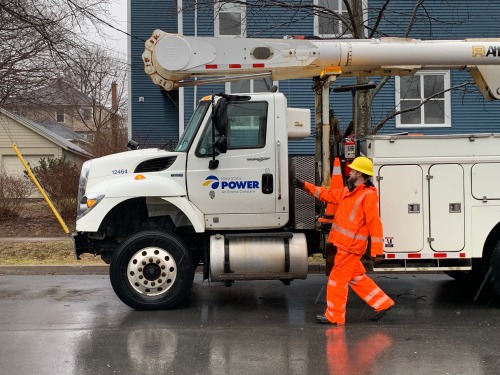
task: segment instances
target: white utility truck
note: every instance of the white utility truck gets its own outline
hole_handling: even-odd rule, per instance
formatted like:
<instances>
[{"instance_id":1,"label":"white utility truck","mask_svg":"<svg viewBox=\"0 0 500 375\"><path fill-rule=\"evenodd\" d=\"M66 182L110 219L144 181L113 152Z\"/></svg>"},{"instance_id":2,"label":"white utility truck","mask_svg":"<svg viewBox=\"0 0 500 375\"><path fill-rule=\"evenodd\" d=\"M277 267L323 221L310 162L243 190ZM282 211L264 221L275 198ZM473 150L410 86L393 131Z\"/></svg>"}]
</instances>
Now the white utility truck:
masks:
<instances>
[{"instance_id":1,"label":"white utility truck","mask_svg":"<svg viewBox=\"0 0 500 375\"><path fill-rule=\"evenodd\" d=\"M500 99L500 60L496 55L500 40L423 41L406 39L354 40L226 39L181 36L156 30L147 42L143 57L146 72L164 91L186 86L262 77L278 80L309 77L314 78L316 94L316 132L323 133L315 156L288 157L288 139L303 139L311 134L310 110L289 108L285 96L278 92L238 95L214 95L201 99L174 152L158 149L135 150L87 161L82 168L78 200L79 204L74 242L77 257L86 252L97 255L110 265L111 285L122 302L136 309L163 309L175 307L190 291L196 267L202 264L204 278L229 284L237 280L280 280L287 284L294 279L305 279L308 271L308 255L326 250L326 232L317 229L318 203L292 186L296 176L329 187L331 173L329 103L330 84L341 76L392 75L412 74L421 69L458 69L470 71L483 95L489 99ZM455 277L475 277L481 279L488 273L500 294L500 192L496 182L500 175L500 135L491 134L432 136L368 136L358 149L375 162L375 182L380 192L380 212L384 224L385 260L374 267L374 271L444 271Z\"/></svg>"}]
</instances>

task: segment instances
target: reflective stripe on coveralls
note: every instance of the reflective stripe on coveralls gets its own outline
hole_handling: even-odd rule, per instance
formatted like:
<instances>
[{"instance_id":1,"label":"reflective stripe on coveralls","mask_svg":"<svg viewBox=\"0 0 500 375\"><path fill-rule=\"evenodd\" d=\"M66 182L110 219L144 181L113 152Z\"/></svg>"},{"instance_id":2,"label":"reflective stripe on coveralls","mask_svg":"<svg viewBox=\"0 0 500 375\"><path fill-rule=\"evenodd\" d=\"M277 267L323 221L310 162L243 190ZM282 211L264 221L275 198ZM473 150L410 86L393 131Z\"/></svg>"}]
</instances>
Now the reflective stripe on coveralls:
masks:
<instances>
[{"instance_id":1,"label":"reflective stripe on coveralls","mask_svg":"<svg viewBox=\"0 0 500 375\"><path fill-rule=\"evenodd\" d=\"M338 248L334 263L334 267L330 273L327 288L327 307L325 315L329 321L340 325L345 324L345 317L348 288L348 284L352 288L354 292L370 306L376 310L384 310L394 305L394 301L381 290L370 277L366 275L366 271L360 260L361 256Z\"/></svg>"},{"instance_id":2,"label":"reflective stripe on coveralls","mask_svg":"<svg viewBox=\"0 0 500 375\"><path fill-rule=\"evenodd\" d=\"M375 256L383 253L383 230L378 211L378 196L376 190L373 186L359 185L351 192L346 186L342 189L327 189L305 182L304 186L304 190L308 193L321 201L335 203L339 204L332 228L328 237L328 241L351 252L363 255L367 247L369 236L372 240L371 255Z\"/></svg>"}]
</instances>

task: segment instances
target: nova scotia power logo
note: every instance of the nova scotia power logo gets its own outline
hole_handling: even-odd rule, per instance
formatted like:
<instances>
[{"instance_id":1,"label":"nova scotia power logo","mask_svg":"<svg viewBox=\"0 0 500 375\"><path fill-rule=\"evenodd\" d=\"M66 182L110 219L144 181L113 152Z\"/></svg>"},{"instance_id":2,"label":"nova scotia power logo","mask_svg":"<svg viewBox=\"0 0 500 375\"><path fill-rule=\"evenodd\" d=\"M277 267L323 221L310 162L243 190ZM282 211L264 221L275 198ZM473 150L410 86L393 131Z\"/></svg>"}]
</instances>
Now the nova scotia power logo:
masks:
<instances>
[{"instance_id":1,"label":"nova scotia power logo","mask_svg":"<svg viewBox=\"0 0 500 375\"><path fill-rule=\"evenodd\" d=\"M216 176L212 175L211 175L206 178L204 184L203 182L202 186L209 186L213 189L217 189L219 186L219 180Z\"/></svg>"},{"instance_id":2,"label":"nova scotia power logo","mask_svg":"<svg viewBox=\"0 0 500 375\"><path fill-rule=\"evenodd\" d=\"M213 175L209 175L201 185L205 187L209 187L214 190L219 189L222 193L229 192L246 193L250 192L254 193L255 191L259 189L259 181L255 180L243 180L242 177L238 176L221 177L221 179Z\"/></svg>"}]
</instances>

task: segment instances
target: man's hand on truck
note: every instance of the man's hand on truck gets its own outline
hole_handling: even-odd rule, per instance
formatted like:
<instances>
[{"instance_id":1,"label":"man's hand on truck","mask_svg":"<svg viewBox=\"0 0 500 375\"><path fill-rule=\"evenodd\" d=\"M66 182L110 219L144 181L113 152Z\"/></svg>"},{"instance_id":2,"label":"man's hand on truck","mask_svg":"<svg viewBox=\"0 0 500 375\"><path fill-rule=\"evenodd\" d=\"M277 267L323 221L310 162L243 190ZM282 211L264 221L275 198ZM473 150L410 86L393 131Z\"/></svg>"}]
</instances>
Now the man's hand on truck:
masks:
<instances>
[{"instance_id":1,"label":"man's hand on truck","mask_svg":"<svg viewBox=\"0 0 500 375\"><path fill-rule=\"evenodd\" d=\"M295 179L295 184L294 184L296 188L303 190L304 190L304 181L298 178Z\"/></svg>"}]
</instances>

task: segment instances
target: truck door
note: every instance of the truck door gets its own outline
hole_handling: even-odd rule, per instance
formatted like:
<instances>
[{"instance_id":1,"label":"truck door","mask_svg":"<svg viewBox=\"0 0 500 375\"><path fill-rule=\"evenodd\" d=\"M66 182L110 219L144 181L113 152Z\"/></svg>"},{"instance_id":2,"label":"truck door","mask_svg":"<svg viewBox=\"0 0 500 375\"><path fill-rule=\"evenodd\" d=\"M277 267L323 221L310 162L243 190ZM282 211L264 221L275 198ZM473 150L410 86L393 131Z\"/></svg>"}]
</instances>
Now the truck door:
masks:
<instances>
[{"instance_id":1,"label":"truck door","mask_svg":"<svg viewBox=\"0 0 500 375\"><path fill-rule=\"evenodd\" d=\"M276 216L277 183L276 172L276 149L275 144L273 103L265 100L255 101L229 101L227 108L228 121L227 138L228 148L226 153L217 154L216 158L219 162L218 167L213 170L209 169L209 162L212 158L212 127L210 119L201 130L201 134L195 141L188 154L187 167L187 189L190 201L194 204L205 214L207 227L218 228L245 228L284 225L283 220Z\"/></svg>"},{"instance_id":2,"label":"truck door","mask_svg":"<svg viewBox=\"0 0 500 375\"><path fill-rule=\"evenodd\" d=\"M440 164L429 167L429 205L430 237L430 246L434 251L445 252L453 252L462 250L464 247L465 222L464 209L464 172L462 166L458 164Z\"/></svg>"},{"instance_id":3,"label":"truck door","mask_svg":"<svg viewBox=\"0 0 500 375\"><path fill-rule=\"evenodd\" d=\"M423 249L424 227L423 204L422 194L423 190L423 171L419 165L390 165L388 166L382 166L379 170L379 179L380 213L384 230L384 251L388 253L408 253L419 252Z\"/></svg>"}]
</instances>

